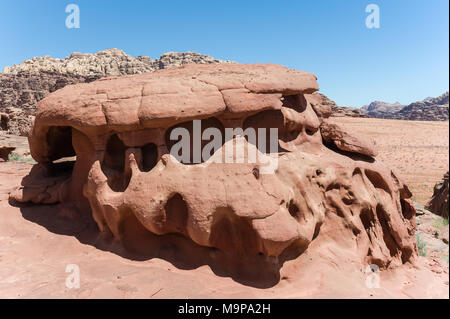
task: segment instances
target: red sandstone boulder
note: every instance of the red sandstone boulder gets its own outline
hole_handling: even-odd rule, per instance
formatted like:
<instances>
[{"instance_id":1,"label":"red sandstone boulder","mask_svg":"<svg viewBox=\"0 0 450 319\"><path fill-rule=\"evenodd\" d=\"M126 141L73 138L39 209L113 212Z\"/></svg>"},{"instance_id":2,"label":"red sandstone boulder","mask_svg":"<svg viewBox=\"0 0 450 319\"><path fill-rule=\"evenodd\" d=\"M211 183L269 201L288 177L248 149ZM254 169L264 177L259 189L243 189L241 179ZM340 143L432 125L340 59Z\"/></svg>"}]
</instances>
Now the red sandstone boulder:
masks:
<instances>
[{"instance_id":1,"label":"red sandstone boulder","mask_svg":"<svg viewBox=\"0 0 450 319\"><path fill-rule=\"evenodd\" d=\"M444 176L442 180L435 185L433 195L430 201L427 205L427 209L436 214L448 219L449 213L449 171Z\"/></svg>"},{"instance_id":2,"label":"red sandstone boulder","mask_svg":"<svg viewBox=\"0 0 450 319\"><path fill-rule=\"evenodd\" d=\"M110 235L130 249L145 246L146 233L167 236L175 233L200 246L206 247L240 265L237 269L244 267L243 258L271 258L271 266L305 252L319 256L321 248L333 246L358 264L375 263L382 267L400 265L413 259L417 254L415 239L415 210L410 199L411 194L393 171L375 158L374 145L324 121L330 112L313 93L319 88L314 75L272 64L225 64L221 65L189 65L145 74L104 79L90 83L68 86L51 94L40 102L29 141L33 158L39 163L19 190L10 195L12 200L48 203L73 203L83 212L91 213L101 233ZM243 133L224 141L220 148L199 163L187 164L176 159L170 152L174 144L169 137L177 127L193 133L193 120L202 120L202 133L212 127L222 132L228 128L278 129L278 149L269 151ZM215 160L223 158L222 150L234 145L244 145L245 154L233 163L225 163ZM277 168L270 174L262 174L266 164L259 159L277 160ZM58 163L54 160L74 156L77 161ZM259 160L252 163L248 151L256 152Z\"/></svg>"},{"instance_id":3,"label":"red sandstone boulder","mask_svg":"<svg viewBox=\"0 0 450 319\"><path fill-rule=\"evenodd\" d=\"M330 123L325 121L320 125L321 132L324 142L329 143L334 143L339 150L365 155L373 157L377 155L376 147L374 141L370 139L362 137L357 137L347 132L340 126L336 124Z\"/></svg>"}]
</instances>

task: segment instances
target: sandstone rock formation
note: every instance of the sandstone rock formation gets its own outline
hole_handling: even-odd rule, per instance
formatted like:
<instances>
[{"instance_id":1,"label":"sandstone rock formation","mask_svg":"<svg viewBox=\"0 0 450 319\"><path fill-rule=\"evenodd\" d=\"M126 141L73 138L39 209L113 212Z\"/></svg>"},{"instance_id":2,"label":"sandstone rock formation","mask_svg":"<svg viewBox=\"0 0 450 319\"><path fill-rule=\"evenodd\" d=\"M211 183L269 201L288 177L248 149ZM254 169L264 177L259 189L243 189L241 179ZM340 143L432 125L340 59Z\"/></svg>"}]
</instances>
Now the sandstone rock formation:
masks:
<instances>
[{"instance_id":1,"label":"sandstone rock formation","mask_svg":"<svg viewBox=\"0 0 450 319\"><path fill-rule=\"evenodd\" d=\"M208 56L193 52L178 53L172 52L165 53L158 59L153 60L145 56L132 57L117 49L109 49L92 54L74 53L64 59L52 58L48 56L29 59L20 64L3 68L3 73L0 73L0 113L3 113L0 130L7 131L12 134L26 136L29 132L32 119L36 110L37 103L48 94L57 90L69 84L91 82L103 77L135 74L139 74L165 68L191 63L207 64L214 63L228 63Z\"/></svg>"},{"instance_id":2,"label":"sandstone rock formation","mask_svg":"<svg viewBox=\"0 0 450 319\"><path fill-rule=\"evenodd\" d=\"M373 140L368 140L362 137L357 137L352 135L344 130L343 128L336 124L329 123L325 121L321 124L320 128L323 139L325 143L329 143L334 142L338 149L345 151L366 155L374 158L377 154L375 143Z\"/></svg>"},{"instance_id":3,"label":"sandstone rock formation","mask_svg":"<svg viewBox=\"0 0 450 319\"><path fill-rule=\"evenodd\" d=\"M102 235L113 238L131 250L149 246L146 242L147 234L159 235L155 240L163 240L172 234L210 250L211 254L227 261L222 263L225 272L245 268L248 259L256 260L251 271L263 267L263 261L276 268L285 260L307 252L320 258L319 248L327 245L348 256L348 262L376 264L384 268L397 266L412 260L418 254L415 239L415 211L408 188L392 170L376 159L374 147L369 141L363 141L327 123L330 110L314 92L319 89L314 75L272 64L189 65L137 75L105 78L91 83L66 86L40 101L29 141L33 158L38 162L17 191L9 196L12 201L40 203L64 203L74 205L83 213L91 213ZM209 128L217 128L221 133L227 128L277 128L279 149L266 149L241 132L228 140L222 139L222 147L196 165L177 161L170 151L174 141L169 137L175 128L185 128L192 134L193 120L201 120L203 133ZM246 151L232 163L221 163L222 150L234 143L257 152L259 160L251 162ZM262 158L279 161L273 174L262 174L266 164ZM60 161L74 156L76 161ZM166 245L175 245L171 238Z\"/></svg>"},{"instance_id":4,"label":"sandstone rock formation","mask_svg":"<svg viewBox=\"0 0 450 319\"><path fill-rule=\"evenodd\" d=\"M398 102L393 104L377 101L373 102L370 104L361 108L370 117L390 119L407 120L430 121L449 121L449 92L446 92L437 98L428 98L421 101L414 102L408 105L402 105Z\"/></svg>"},{"instance_id":5,"label":"sandstone rock formation","mask_svg":"<svg viewBox=\"0 0 450 319\"><path fill-rule=\"evenodd\" d=\"M427 209L434 213L443 217L449 217L449 171L444 176L442 180L437 183L434 188L434 192L432 197L430 201L427 206Z\"/></svg>"}]
</instances>

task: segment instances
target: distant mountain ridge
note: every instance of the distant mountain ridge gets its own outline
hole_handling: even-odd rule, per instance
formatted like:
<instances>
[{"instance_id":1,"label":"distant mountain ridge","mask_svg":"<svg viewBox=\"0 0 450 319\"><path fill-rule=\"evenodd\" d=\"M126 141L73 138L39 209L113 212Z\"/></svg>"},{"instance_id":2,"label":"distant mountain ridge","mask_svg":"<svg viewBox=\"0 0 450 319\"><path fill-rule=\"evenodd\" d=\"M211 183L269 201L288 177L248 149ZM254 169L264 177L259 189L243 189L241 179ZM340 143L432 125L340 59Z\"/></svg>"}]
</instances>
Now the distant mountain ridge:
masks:
<instances>
[{"instance_id":1,"label":"distant mountain ridge","mask_svg":"<svg viewBox=\"0 0 450 319\"><path fill-rule=\"evenodd\" d=\"M155 59L145 56L133 57L118 49L114 48L97 52L93 54L75 52L63 59L48 56L31 58L19 64L5 67L0 76L0 131L5 131L18 135L26 135L29 130L38 102L48 94L70 84L90 82L108 76L116 76L138 74L191 63L207 64L226 63L233 63L232 61L216 59L210 56L194 52L168 52ZM321 93L323 104L331 106L332 116L361 117L372 117L415 120L448 120L448 92L436 98L429 98L404 106L399 103L392 104L376 101L360 109L338 105L326 96Z\"/></svg>"},{"instance_id":2,"label":"distant mountain ridge","mask_svg":"<svg viewBox=\"0 0 450 319\"><path fill-rule=\"evenodd\" d=\"M414 102L408 105L402 105L398 102L393 104L380 101L376 101L362 107L361 109L370 117L390 119L409 120L432 121L449 121L449 93L448 91L436 98L429 97L421 101Z\"/></svg>"},{"instance_id":3,"label":"distant mountain ridge","mask_svg":"<svg viewBox=\"0 0 450 319\"><path fill-rule=\"evenodd\" d=\"M209 64L214 63L228 63L232 61L225 61L195 52L166 52L159 58L154 60L147 56L132 57L121 50L113 48L98 52L94 54L87 54L75 52L64 59L53 58L49 56L32 58L16 65L5 67L0 76L0 129L16 135L26 135L30 127L32 118L36 109L37 103L48 94L70 84L89 82L108 76L114 76L138 74L181 65L191 63Z\"/></svg>"},{"instance_id":4,"label":"distant mountain ridge","mask_svg":"<svg viewBox=\"0 0 450 319\"><path fill-rule=\"evenodd\" d=\"M45 73L75 76L92 77L117 76L124 75L137 74L154 71L160 69L191 63L199 63L203 64L218 63L228 63L232 61L223 61L209 56L194 52L168 52L163 54L160 58L153 60L147 56L142 56L132 57L120 49L112 48L92 54L75 52L64 59L54 58L49 56L39 57L34 57L14 66L8 66L3 69L3 74L18 75L22 73L35 74Z\"/></svg>"},{"instance_id":5,"label":"distant mountain ridge","mask_svg":"<svg viewBox=\"0 0 450 319\"><path fill-rule=\"evenodd\" d=\"M394 103L389 103L381 101L375 101L367 105L366 105L360 108L366 113L366 114L372 117L381 117L382 114L389 113L389 114L394 113L399 111L405 106L398 102Z\"/></svg>"}]
</instances>

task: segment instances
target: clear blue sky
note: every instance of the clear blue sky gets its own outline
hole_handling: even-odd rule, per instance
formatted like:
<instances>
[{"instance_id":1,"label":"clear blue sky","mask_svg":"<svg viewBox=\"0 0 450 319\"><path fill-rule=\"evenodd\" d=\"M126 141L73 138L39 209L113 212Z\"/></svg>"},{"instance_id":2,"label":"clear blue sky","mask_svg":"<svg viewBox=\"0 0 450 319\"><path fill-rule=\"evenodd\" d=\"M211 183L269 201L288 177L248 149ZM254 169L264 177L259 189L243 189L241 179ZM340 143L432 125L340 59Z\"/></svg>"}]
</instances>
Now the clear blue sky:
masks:
<instances>
[{"instance_id":1,"label":"clear blue sky","mask_svg":"<svg viewBox=\"0 0 450 319\"><path fill-rule=\"evenodd\" d=\"M96 0L44 1L0 0L0 70L5 66L19 63L28 58L47 55L62 58L74 51L92 53L116 46L131 55L146 55L155 58L168 51L195 51L222 59L228 59L243 63L271 62L317 74L321 91L340 104L359 107L374 100L397 101L405 104L430 96L438 96L449 88L449 0L393 0L381 1L345 0L239 1L196 1L192 0L174 1L114 1ZM71 3L77 4L81 12L81 29L67 29L65 25L65 6ZM368 29L365 25L366 14L365 9L370 2L380 6L380 29Z\"/></svg>"}]
</instances>

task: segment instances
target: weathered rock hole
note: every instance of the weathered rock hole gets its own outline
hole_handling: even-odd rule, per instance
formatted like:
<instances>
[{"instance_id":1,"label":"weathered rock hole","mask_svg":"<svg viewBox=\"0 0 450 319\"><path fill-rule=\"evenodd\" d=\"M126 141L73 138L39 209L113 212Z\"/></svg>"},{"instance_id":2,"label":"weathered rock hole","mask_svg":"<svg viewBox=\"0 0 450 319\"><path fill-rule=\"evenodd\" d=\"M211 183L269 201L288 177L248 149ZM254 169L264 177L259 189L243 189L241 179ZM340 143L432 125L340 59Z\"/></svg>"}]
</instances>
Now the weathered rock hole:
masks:
<instances>
[{"instance_id":1,"label":"weathered rock hole","mask_svg":"<svg viewBox=\"0 0 450 319\"><path fill-rule=\"evenodd\" d=\"M257 237L253 228L248 220L244 218L235 215L234 211L228 207L222 207L217 209L215 213L214 212L213 223L211 229L210 241L211 245L222 251L239 254L247 254L252 253L256 254L260 251L258 246Z\"/></svg>"},{"instance_id":2,"label":"weathered rock hole","mask_svg":"<svg viewBox=\"0 0 450 319\"><path fill-rule=\"evenodd\" d=\"M271 153L272 151L270 148L270 137L271 139L270 130L272 128L276 128L278 131L278 139L281 139L283 141L290 141L295 139L300 133L293 134L285 129L285 121L284 116L281 111L277 110L267 110L258 113L254 115L250 116L244 120L243 127L244 131L248 128L253 128L256 133L256 146L260 152L265 153ZM265 137L265 149L263 144L260 148L258 129L264 127L266 136ZM279 144L276 152L282 152L286 151ZM246 135L247 142L251 143L251 142Z\"/></svg>"},{"instance_id":3,"label":"weathered rock hole","mask_svg":"<svg viewBox=\"0 0 450 319\"><path fill-rule=\"evenodd\" d=\"M415 210L413 206L408 202L403 199L400 199L401 206L402 210L402 214L405 219L410 220L415 214Z\"/></svg>"},{"instance_id":4,"label":"weathered rock hole","mask_svg":"<svg viewBox=\"0 0 450 319\"><path fill-rule=\"evenodd\" d=\"M361 210L360 214L360 218L364 228L365 228L366 231L370 231L369 230L373 224L374 216L372 210L368 208L365 208Z\"/></svg>"},{"instance_id":5,"label":"weathered rock hole","mask_svg":"<svg viewBox=\"0 0 450 319\"><path fill-rule=\"evenodd\" d=\"M368 178L375 188L380 189L384 191L389 194L391 194L391 191L388 185L384 179L381 175L381 174L375 171L367 169L365 169L364 172L367 178Z\"/></svg>"},{"instance_id":6,"label":"weathered rock hole","mask_svg":"<svg viewBox=\"0 0 450 319\"><path fill-rule=\"evenodd\" d=\"M148 143L142 147L141 148L143 160L143 170L144 172L148 172L155 166L156 166L158 158L158 150L156 145L152 143Z\"/></svg>"},{"instance_id":7,"label":"weathered rock hole","mask_svg":"<svg viewBox=\"0 0 450 319\"><path fill-rule=\"evenodd\" d=\"M341 186L339 184L332 182L334 183L329 184L326 188L326 192L333 190L339 190Z\"/></svg>"},{"instance_id":8,"label":"weathered rock hole","mask_svg":"<svg viewBox=\"0 0 450 319\"><path fill-rule=\"evenodd\" d=\"M355 237L357 237L360 233L361 232L358 228L352 227L352 232Z\"/></svg>"},{"instance_id":9,"label":"weathered rock hole","mask_svg":"<svg viewBox=\"0 0 450 319\"><path fill-rule=\"evenodd\" d=\"M312 239L313 240L319 235L320 231L320 230L322 223L317 223L315 226L315 227Z\"/></svg>"},{"instance_id":10,"label":"weathered rock hole","mask_svg":"<svg viewBox=\"0 0 450 319\"><path fill-rule=\"evenodd\" d=\"M115 134L108 139L102 165L102 169L104 173L107 177L107 182L109 186L113 191L118 192L122 192L126 190L131 179L131 171L125 173L125 157L126 147L119 137Z\"/></svg>"},{"instance_id":11,"label":"weathered rock hole","mask_svg":"<svg viewBox=\"0 0 450 319\"><path fill-rule=\"evenodd\" d=\"M187 122L180 123L168 129L167 130L165 136L166 144L168 148L169 152L172 152L172 147L184 139L179 135L175 141L170 138L172 131L178 128L184 129L188 132L189 136L189 141L183 141L190 144L185 146L189 148L189 160L187 161L181 160L181 163L186 164L198 164L194 162L194 138L199 138L196 136L194 136L194 125L192 120ZM199 139L201 140L200 147L201 154L199 163L207 161L214 153L214 148L212 148L208 154L205 153L205 157L202 156L204 147L213 140L217 141L214 136L207 136L207 139L203 140L203 133L209 128L217 128L220 132L220 147L225 143L225 130L223 124L216 118L212 117L205 119L201 120L201 126L200 135ZM173 154L182 157L184 149L179 149L177 154Z\"/></svg>"},{"instance_id":12,"label":"weathered rock hole","mask_svg":"<svg viewBox=\"0 0 450 319\"><path fill-rule=\"evenodd\" d=\"M67 175L68 177L72 175L72 172L75 165L75 161L57 161L59 162L54 162L49 165L48 168L48 172L49 176L55 177L58 176Z\"/></svg>"},{"instance_id":13,"label":"weathered rock hole","mask_svg":"<svg viewBox=\"0 0 450 319\"><path fill-rule=\"evenodd\" d=\"M390 227L386 216L386 212L381 205L377 205L376 210L377 217L382 229L383 235L383 239L390 253L390 256L393 257L396 255L399 249L397 244L392 236L390 232L391 227Z\"/></svg>"},{"instance_id":14,"label":"weathered rock hole","mask_svg":"<svg viewBox=\"0 0 450 319\"><path fill-rule=\"evenodd\" d=\"M53 161L65 157L71 157L76 155L75 151L72 144L72 128L68 126L53 126L49 128L46 136L47 144L49 148L48 153L48 157L49 161Z\"/></svg>"},{"instance_id":15,"label":"weathered rock hole","mask_svg":"<svg viewBox=\"0 0 450 319\"><path fill-rule=\"evenodd\" d=\"M257 168L253 168L252 172L255 178L258 179L259 179L260 175L259 169Z\"/></svg>"},{"instance_id":16,"label":"weathered rock hole","mask_svg":"<svg viewBox=\"0 0 450 319\"><path fill-rule=\"evenodd\" d=\"M283 95L283 105L281 106L292 109L300 113L305 111L307 106L307 102L303 94L300 94L296 95Z\"/></svg>"},{"instance_id":17,"label":"weathered rock hole","mask_svg":"<svg viewBox=\"0 0 450 319\"><path fill-rule=\"evenodd\" d=\"M290 200L288 208L288 210L291 216L295 218L297 220L299 220L300 216L300 211L298 207L293 201L294 200Z\"/></svg>"},{"instance_id":18,"label":"weathered rock hole","mask_svg":"<svg viewBox=\"0 0 450 319\"><path fill-rule=\"evenodd\" d=\"M306 128L305 131L307 135L311 136L315 134L318 130L318 128L314 128L310 127L312 128Z\"/></svg>"},{"instance_id":19,"label":"weathered rock hole","mask_svg":"<svg viewBox=\"0 0 450 319\"><path fill-rule=\"evenodd\" d=\"M104 158L104 164L109 168L114 169L118 171L123 171L125 167L125 154L126 148L124 144L116 134L114 134L109 138L106 146L106 150Z\"/></svg>"},{"instance_id":20,"label":"weathered rock hole","mask_svg":"<svg viewBox=\"0 0 450 319\"><path fill-rule=\"evenodd\" d=\"M186 229L186 227L188 216L188 207L186 203L181 195L177 193L170 198L165 205L164 208L166 218L166 222L168 227L171 231L175 232L184 233Z\"/></svg>"},{"instance_id":21,"label":"weathered rock hole","mask_svg":"<svg viewBox=\"0 0 450 319\"><path fill-rule=\"evenodd\" d=\"M347 195L342 197L342 200L345 205L352 205L354 202L354 198L348 193Z\"/></svg>"}]
</instances>

